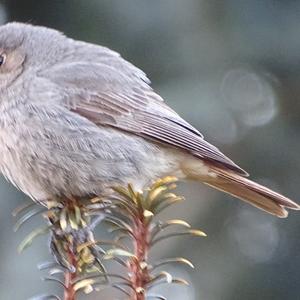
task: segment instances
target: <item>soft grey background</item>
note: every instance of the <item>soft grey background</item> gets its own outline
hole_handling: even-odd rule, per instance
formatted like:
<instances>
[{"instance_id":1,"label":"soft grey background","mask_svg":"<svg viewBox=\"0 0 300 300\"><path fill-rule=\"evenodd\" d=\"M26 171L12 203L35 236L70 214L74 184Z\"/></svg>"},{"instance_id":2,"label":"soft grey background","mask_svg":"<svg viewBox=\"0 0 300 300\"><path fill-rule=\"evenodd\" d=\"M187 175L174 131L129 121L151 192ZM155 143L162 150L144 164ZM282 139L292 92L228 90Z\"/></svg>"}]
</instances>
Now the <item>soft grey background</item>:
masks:
<instances>
[{"instance_id":1,"label":"soft grey background","mask_svg":"<svg viewBox=\"0 0 300 300\"><path fill-rule=\"evenodd\" d=\"M144 70L152 80L154 88L184 117L203 132L207 139L216 145L252 174L253 178L299 201L300 141L299 137L300 123L300 1L286 0L217 1L209 0L74 0L0 1L0 23L15 20L54 27L75 38L102 44L120 52L126 58ZM185 203L170 211L169 215L183 218L208 233L208 239L178 239L157 247L153 254L155 258L173 255L182 255L195 262L196 270L192 271L182 268L171 270L191 281L191 288L167 286L163 291L171 300L265 300L300 299L300 240L299 235L300 215L292 211L288 219L282 220L268 215L209 188L194 184L182 185L180 191L188 198ZM37 263L48 258L45 240L40 239L29 249L21 255L17 254L16 247L26 233L41 221L32 222L18 234L13 233L11 211L26 198L1 178L0 195L1 202L0 219L0 300L22 300L43 292L59 290L55 284L40 281L40 274L35 267ZM94 294L88 299L117 299L110 294Z\"/></svg>"}]
</instances>

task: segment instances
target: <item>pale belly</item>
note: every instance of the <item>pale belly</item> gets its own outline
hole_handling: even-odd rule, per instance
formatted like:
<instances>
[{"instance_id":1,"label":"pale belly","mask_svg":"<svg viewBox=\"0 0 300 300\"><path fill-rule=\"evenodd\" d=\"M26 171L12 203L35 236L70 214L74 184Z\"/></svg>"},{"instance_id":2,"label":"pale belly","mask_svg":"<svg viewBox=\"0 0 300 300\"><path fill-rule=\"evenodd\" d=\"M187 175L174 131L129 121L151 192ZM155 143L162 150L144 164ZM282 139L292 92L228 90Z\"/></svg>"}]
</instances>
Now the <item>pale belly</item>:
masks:
<instances>
[{"instance_id":1,"label":"pale belly","mask_svg":"<svg viewBox=\"0 0 300 300\"><path fill-rule=\"evenodd\" d=\"M45 138L49 133L38 133L39 137L32 135L22 136L7 136L2 132L0 136L0 162L1 171L5 177L26 194L37 201L43 201L53 197L59 197L82 196L106 193L111 186L132 183L136 188L141 189L148 183L166 175L184 176L180 169L180 163L185 155L172 148L161 146L139 137L127 134L111 128L99 128L97 132L83 134L78 131L74 139L71 134L63 138L57 136Z\"/></svg>"}]
</instances>

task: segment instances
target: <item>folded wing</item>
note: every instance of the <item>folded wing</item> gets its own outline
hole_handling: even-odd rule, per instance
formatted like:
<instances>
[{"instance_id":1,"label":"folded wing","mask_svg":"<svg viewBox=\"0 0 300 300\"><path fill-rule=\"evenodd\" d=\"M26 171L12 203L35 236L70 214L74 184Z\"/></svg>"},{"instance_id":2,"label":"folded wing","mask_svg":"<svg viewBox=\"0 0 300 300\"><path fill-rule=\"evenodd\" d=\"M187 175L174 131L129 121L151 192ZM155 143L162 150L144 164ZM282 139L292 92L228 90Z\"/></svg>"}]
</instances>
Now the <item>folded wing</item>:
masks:
<instances>
[{"instance_id":1,"label":"folded wing","mask_svg":"<svg viewBox=\"0 0 300 300\"><path fill-rule=\"evenodd\" d=\"M76 50L66 55L65 59L52 67L40 72L39 75L51 81L51 85L55 84L60 102L70 110L88 119L99 126L110 126L142 137L150 140L177 148L190 153L220 167L232 170L242 175L248 174L244 171L212 145L205 141L201 133L183 119L169 107L165 103L161 97L154 92L150 86L150 82L142 71L120 57L119 54L106 48L81 42L73 42Z\"/></svg>"}]
</instances>

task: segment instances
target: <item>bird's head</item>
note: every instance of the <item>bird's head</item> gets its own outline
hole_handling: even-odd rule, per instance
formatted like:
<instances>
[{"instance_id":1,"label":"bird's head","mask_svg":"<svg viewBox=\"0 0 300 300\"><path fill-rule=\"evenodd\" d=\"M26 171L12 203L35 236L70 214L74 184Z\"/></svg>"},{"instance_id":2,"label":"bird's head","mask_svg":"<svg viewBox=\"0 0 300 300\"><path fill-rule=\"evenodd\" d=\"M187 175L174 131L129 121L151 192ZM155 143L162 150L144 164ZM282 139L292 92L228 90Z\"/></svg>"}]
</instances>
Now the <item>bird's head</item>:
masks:
<instances>
[{"instance_id":1,"label":"bird's head","mask_svg":"<svg viewBox=\"0 0 300 300\"><path fill-rule=\"evenodd\" d=\"M66 52L66 47L68 46L67 39L63 34L58 31L39 26L35 26L28 24L14 22L0 26L0 89L6 88L10 85L24 72L30 72L45 68L50 65L57 63Z\"/></svg>"}]
</instances>

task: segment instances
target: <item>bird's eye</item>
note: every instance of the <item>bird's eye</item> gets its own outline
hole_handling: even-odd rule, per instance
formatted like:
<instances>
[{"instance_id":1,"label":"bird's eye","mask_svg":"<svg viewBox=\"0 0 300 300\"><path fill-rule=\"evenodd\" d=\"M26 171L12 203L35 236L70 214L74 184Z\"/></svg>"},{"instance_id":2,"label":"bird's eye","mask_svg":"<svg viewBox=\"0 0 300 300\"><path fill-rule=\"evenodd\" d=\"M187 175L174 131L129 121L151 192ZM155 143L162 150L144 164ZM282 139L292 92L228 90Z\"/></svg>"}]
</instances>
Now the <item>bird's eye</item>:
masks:
<instances>
[{"instance_id":1,"label":"bird's eye","mask_svg":"<svg viewBox=\"0 0 300 300\"><path fill-rule=\"evenodd\" d=\"M6 55L5 54L1 54L0 57L0 67L4 64L6 59Z\"/></svg>"}]
</instances>

